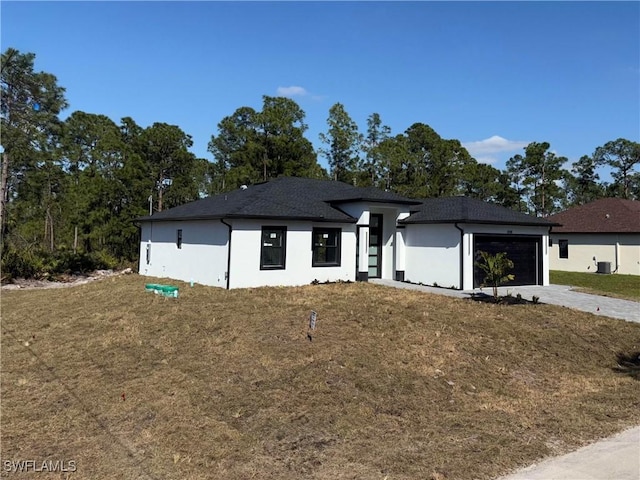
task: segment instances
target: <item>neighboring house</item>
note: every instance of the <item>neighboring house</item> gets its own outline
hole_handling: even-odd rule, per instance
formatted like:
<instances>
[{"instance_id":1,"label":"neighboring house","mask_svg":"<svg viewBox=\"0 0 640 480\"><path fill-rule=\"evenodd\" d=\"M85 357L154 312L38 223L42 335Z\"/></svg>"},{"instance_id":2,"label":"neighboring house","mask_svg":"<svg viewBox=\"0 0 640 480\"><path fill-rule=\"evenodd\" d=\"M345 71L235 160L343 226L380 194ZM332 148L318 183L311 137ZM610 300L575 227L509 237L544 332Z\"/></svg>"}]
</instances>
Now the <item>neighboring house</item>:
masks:
<instances>
[{"instance_id":1,"label":"neighboring house","mask_svg":"<svg viewBox=\"0 0 640 480\"><path fill-rule=\"evenodd\" d=\"M169 278L228 288L309 284L314 281L366 281L370 278L395 279L461 289L473 289L482 280L473 269L478 250L507 251L516 263L516 284L548 284L548 231L553 223L482 202L462 197L421 201L373 188L355 187L341 182L299 178L283 177L269 181L200 200L141 218L140 274Z\"/></svg>"},{"instance_id":2,"label":"neighboring house","mask_svg":"<svg viewBox=\"0 0 640 480\"><path fill-rule=\"evenodd\" d=\"M550 269L555 270L585 272L597 272L600 265L601 273L614 273L640 275L640 202L616 198L603 198L587 204L571 208L565 211L549 217L549 220L561 224L561 226L554 226L551 232L551 246Z\"/></svg>"}]
</instances>

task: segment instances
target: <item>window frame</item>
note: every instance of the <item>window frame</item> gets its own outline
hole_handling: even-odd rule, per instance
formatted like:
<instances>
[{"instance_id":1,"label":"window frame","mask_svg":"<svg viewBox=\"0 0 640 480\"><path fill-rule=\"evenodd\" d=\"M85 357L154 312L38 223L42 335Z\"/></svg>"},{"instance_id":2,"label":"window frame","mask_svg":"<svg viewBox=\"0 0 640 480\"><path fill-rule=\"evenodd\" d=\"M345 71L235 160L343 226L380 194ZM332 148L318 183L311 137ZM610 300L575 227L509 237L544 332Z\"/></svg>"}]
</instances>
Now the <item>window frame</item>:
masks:
<instances>
[{"instance_id":1,"label":"window frame","mask_svg":"<svg viewBox=\"0 0 640 480\"><path fill-rule=\"evenodd\" d=\"M176 245L178 249L182 249L183 237L183 230L181 229L177 229L176 232Z\"/></svg>"},{"instance_id":2,"label":"window frame","mask_svg":"<svg viewBox=\"0 0 640 480\"><path fill-rule=\"evenodd\" d=\"M287 226L262 226L260 240L260 270L282 270L286 269L286 254L287 232ZM282 250L281 260L281 264L265 264L265 258L269 255L265 255L265 248L277 248ZM269 234L272 233L280 233L281 243L280 247L265 246L265 234Z\"/></svg>"},{"instance_id":3,"label":"window frame","mask_svg":"<svg viewBox=\"0 0 640 480\"><path fill-rule=\"evenodd\" d=\"M341 266L341 246L342 228L314 227L312 230L311 242L312 258L312 267L337 267ZM325 256L325 261L318 261L316 255L316 248L320 247L336 249L336 261L326 262L326 253ZM326 234L335 234L336 244L337 245L328 247L325 245L316 245L316 235Z\"/></svg>"},{"instance_id":4,"label":"window frame","mask_svg":"<svg viewBox=\"0 0 640 480\"><path fill-rule=\"evenodd\" d=\"M562 259L568 259L569 257L569 243L568 239L560 239L558 240L558 244L559 258Z\"/></svg>"}]
</instances>

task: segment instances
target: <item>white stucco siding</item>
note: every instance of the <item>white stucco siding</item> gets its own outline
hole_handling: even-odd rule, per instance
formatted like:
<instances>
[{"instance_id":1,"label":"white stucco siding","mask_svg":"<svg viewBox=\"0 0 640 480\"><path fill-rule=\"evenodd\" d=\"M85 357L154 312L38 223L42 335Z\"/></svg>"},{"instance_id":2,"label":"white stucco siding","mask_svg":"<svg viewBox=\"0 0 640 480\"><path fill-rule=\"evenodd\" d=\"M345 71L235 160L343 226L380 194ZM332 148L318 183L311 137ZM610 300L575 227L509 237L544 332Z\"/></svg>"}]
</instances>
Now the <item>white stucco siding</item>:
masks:
<instances>
[{"instance_id":1,"label":"white stucco siding","mask_svg":"<svg viewBox=\"0 0 640 480\"><path fill-rule=\"evenodd\" d=\"M359 261L358 268L358 272L367 272L368 270L367 261L362 259L368 259L368 250L369 228L370 217L369 204L364 202L352 202L350 203L345 203L340 205L340 209L357 220L356 227L358 230L357 238L359 243L356 248L359 248L358 257L362 261Z\"/></svg>"},{"instance_id":2,"label":"white stucco siding","mask_svg":"<svg viewBox=\"0 0 640 480\"><path fill-rule=\"evenodd\" d=\"M544 227L509 225L495 225L473 224L458 224L466 232L484 235L518 235L541 236L548 236L549 227L543 226Z\"/></svg>"},{"instance_id":3,"label":"white stucco siding","mask_svg":"<svg viewBox=\"0 0 640 480\"><path fill-rule=\"evenodd\" d=\"M356 224L343 224L264 220L234 220L232 224L230 288L240 288L266 286L293 286L310 284L314 279L320 282L333 281L355 281L356 229ZM323 228L341 228L341 259L340 266L320 267L312 267L312 232L314 227ZM285 269L260 269L262 226L283 226L287 227Z\"/></svg>"},{"instance_id":4,"label":"white stucco siding","mask_svg":"<svg viewBox=\"0 0 640 480\"><path fill-rule=\"evenodd\" d=\"M473 289L474 264L475 260L474 257L474 250L473 233L466 231L462 236L462 251L461 258L462 280L463 284L460 288L464 290Z\"/></svg>"},{"instance_id":5,"label":"white stucco siding","mask_svg":"<svg viewBox=\"0 0 640 480\"><path fill-rule=\"evenodd\" d=\"M460 288L460 231L456 229L454 225L444 224L409 224L405 230L406 256L405 273L405 280L414 283L420 283L445 287Z\"/></svg>"},{"instance_id":6,"label":"white stucco siding","mask_svg":"<svg viewBox=\"0 0 640 480\"><path fill-rule=\"evenodd\" d=\"M395 268L396 272L402 272L402 277L403 279L406 268L406 230L404 225L403 225L396 228L395 241ZM397 217L397 221L407 218L411 213L407 210L401 210Z\"/></svg>"},{"instance_id":7,"label":"white stucco siding","mask_svg":"<svg viewBox=\"0 0 640 480\"><path fill-rule=\"evenodd\" d=\"M597 272L597 262L610 262L612 272L623 274L640 275L640 234L605 234L551 233L552 245L550 249L550 269L555 270L581 272ZM559 251L559 240L568 240L568 258L560 258Z\"/></svg>"},{"instance_id":8,"label":"white stucco siding","mask_svg":"<svg viewBox=\"0 0 640 480\"><path fill-rule=\"evenodd\" d=\"M146 222L141 225L141 233L139 273L143 275L169 278L179 280L188 281L211 286L226 287L228 228L217 220L201 221L157 222ZM177 231L182 229L182 246L178 249L177 240ZM150 249L149 261L147 264L147 248Z\"/></svg>"},{"instance_id":9,"label":"white stucco siding","mask_svg":"<svg viewBox=\"0 0 640 480\"><path fill-rule=\"evenodd\" d=\"M395 267L396 271L405 272L406 268L406 240L405 242L406 231L404 227L397 229L395 236Z\"/></svg>"},{"instance_id":10,"label":"white stucco siding","mask_svg":"<svg viewBox=\"0 0 640 480\"><path fill-rule=\"evenodd\" d=\"M349 203L340 204L340 209L347 214L356 219L358 225L369 225L370 215L370 204L363 202L353 202Z\"/></svg>"},{"instance_id":11,"label":"white stucco siding","mask_svg":"<svg viewBox=\"0 0 640 480\"><path fill-rule=\"evenodd\" d=\"M368 264L366 260L368 258L369 246L369 227L367 222L366 226L361 225L357 225L358 233L357 237L358 246L357 244L358 254L358 273L360 274L368 272Z\"/></svg>"},{"instance_id":12,"label":"white stucco siding","mask_svg":"<svg viewBox=\"0 0 640 480\"><path fill-rule=\"evenodd\" d=\"M513 226L466 224L459 224L457 229L456 224L409 224L405 230L406 255L405 266L405 280L411 282L467 290L473 289L474 259L474 235L482 235L535 236L540 237L542 257L538 260L542 263L542 285L549 285L549 262L548 227Z\"/></svg>"}]
</instances>

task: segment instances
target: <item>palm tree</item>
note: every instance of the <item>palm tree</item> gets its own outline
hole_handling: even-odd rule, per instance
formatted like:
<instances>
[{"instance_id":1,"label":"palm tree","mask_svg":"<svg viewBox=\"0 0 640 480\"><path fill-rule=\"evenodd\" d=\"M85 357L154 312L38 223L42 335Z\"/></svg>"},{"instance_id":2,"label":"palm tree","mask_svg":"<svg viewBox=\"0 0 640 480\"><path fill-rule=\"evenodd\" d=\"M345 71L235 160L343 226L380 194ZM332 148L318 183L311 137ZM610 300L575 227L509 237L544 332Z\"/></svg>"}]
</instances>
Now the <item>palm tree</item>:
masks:
<instances>
[{"instance_id":1,"label":"palm tree","mask_svg":"<svg viewBox=\"0 0 640 480\"><path fill-rule=\"evenodd\" d=\"M507 258L506 252L501 252L494 255L484 251L479 251L481 259L475 264L485 273L485 277L481 285L482 287L489 286L493 287L493 295L496 302L498 301L498 287L503 284L514 279L515 275L508 273L514 266L513 262Z\"/></svg>"}]
</instances>

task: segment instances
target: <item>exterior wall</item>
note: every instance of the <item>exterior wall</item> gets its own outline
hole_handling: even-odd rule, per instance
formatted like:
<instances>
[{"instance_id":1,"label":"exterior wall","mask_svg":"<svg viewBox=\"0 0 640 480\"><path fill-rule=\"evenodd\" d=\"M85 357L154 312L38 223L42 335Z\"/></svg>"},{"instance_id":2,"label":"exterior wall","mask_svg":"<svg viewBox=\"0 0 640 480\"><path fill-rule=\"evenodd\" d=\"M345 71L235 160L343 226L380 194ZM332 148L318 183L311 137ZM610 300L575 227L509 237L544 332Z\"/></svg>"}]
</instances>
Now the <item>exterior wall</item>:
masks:
<instances>
[{"instance_id":1,"label":"exterior wall","mask_svg":"<svg viewBox=\"0 0 640 480\"><path fill-rule=\"evenodd\" d=\"M226 287L228 228L218 221L211 220L207 221L146 222L141 225L141 233L139 273L143 275L172 278L177 280L188 281L211 286ZM177 229L182 229L182 248L177 247ZM150 248L150 260L147 264L147 247Z\"/></svg>"},{"instance_id":2,"label":"exterior wall","mask_svg":"<svg viewBox=\"0 0 640 480\"><path fill-rule=\"evenodd\" d=\"M396 267L395 265L396 272L394 280L404 281L406 268L406 226L402 225L396 227L396 242L395 249ZM398 216L398 221L406 218L411 214L407 211L403 211Z\"/></svg>"},{"instance_id":3,"label":"exterior wall","mask_svg":"<svg viewBox=\"0 0 640 480\"><path fill-rule=\"evenodd\" d=\"M405 280L411 282L467 290L473 290L474 251L473 253L474 235L533 235L541 237L542 247L542 285L549 285L549 260L548 227L540 227L462 224L457 225L464 234L453 224L408 224L405 230L406 256Z\"/></svg>"},{"instance_id":4,"label":"exterior wall","mask_svg":"<svg viewBox=\"0 0 640 480\"><path fill-rule=\"evenodd\" d=\"M315 280L322 282L343 280L344 281L355 281L356 224L343 224L283 221L271 220L233 220L232 224L230 288L238 288L268 286L287 286L306 285ZM312 267L312 227L342 228L341 245L341 265L334 267ZM261 232L263 226L287 226L285 269L260 270Z\"/></svg>"},{"instance_id":5,"label":"exterior wall","mask_svg":"<svg viewBox=\"0 0 640 480\"><path fill-rule=\"evenodd\" d=\"M383 205L371 205L360 201L352 204L345 204L343 210L359 220L357 224L342 224L318 222L238 219L226 221L232 225L230 248L228 242L229 228L218 220L158 222L144 222L141 227L139 273L144 275L170 278L213 286L227 287L227 274L229 288L306 285L315 280L321 281L356 281L356 232L358 228L360 237L360 268L366 280L370 213L383 213L382 266L382 278L394 279L398 262L405 263L404 240L396 228L397 219L408 216L408 208ZM341 266L321 267L312 267L312 231L314 227L341 228ZM261 243L261 231L263 226L287 226L285 269L260 269ZM182 229L182 248L177 248L177 229ZM150 262L146 262L148 246L150 250Z\"/></svg>"},{"instance_id":6,"label":"exterior wall","mask_svg":"<svg viewBox=\"0 0 640 480\"><path fill-rule=\"evenodd\" d=\"M551 233L552 244L550 251L550 269L555 270L581 272L597 272L597 262L611 262L611 270L616 273L623 274L640 275L640 234L603 234ZM558 243L560 239L568 240L568 259L559 258L559 250Z\"/></svg>"},{"instance_id":7,"label":"exterior wall","mask_svg":"<svg viewBox=\"0 0 640 480\"><path fill-rule=\"evenodd\" d=\"M469 290L473 289L473 272L474 268L473 241L474 234L483 235L520 235L541 236L542 266L542 286L549 286L549 268L550 250L548 246L549 231L548 227L523 226L505 225L490 225L462 224L458 226L465 231L464 240L463 271L464 279L463 290Z\"/></svg>"},{"instance_id":8,"label":"exterior wall","mask_svg":"<svg viewBox=\"0 0 640 480\"><path fill-rule=\"evenodd\" d=\"M411 224L406 226L405 231L406 253L405 280L414 283L420 283L460 289L460 231L451 224Z\"/></svg>"},{"instance_id":9,"label":"exterior wall","mask_svg":"<svg viewBox=\"0 0 640 480\"><path fill-rule=\"evenodd\" d=\"M358 264L356 280L368 279L368 264L367 266L368 250L369 228L370 216L369 205L363 202L354 202L341 205L342 210L349 215L357 219L357 253L360 260Z\"/></svg>"},{"instance_id":10,"label":"exterior wall","mask_svg":"<svg viewBox=\"0 0 640 480\"><path fill-rule=\"evenodd\" d=\"M357 225L365 226L369 226L369 211L370 205L364 202L354 202L350 203L340 204L340 209L352 217L357 219Z\"/></svg>"},{"instance_id":11,"label":"exterior wall","mask_svg":"<svg viewBox=\"0 0 640 480\"><path fill-rule=\"evenodd\" d=\"M404 280L404 278L406 267L406 231L404 226L397 228L395 239L395 268L396 274L394 280Z\"/></svg>"}]
</instances>

